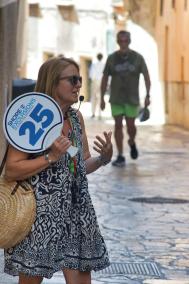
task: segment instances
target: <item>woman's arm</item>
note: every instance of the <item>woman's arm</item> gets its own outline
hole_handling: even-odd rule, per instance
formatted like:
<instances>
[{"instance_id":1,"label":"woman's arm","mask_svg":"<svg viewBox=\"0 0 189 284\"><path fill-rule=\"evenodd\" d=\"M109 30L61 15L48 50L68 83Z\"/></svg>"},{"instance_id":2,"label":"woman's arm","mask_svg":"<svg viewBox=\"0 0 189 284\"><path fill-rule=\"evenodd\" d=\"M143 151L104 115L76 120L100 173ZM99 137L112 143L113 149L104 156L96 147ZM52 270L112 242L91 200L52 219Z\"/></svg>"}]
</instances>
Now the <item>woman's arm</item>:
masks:
<instances>
[{"instance_id":1,"label":"woman's arm","mask_svg":"<svg viewBox=\"0 0 189 284\"><path fill-rule=\"evenodd\" d=\"M91 157L91 155L89 149L88 142L85 129L84 121L82 116L80 112L79 113L79 114L82 130L83 153L83 156L85 161L87 174L91 173L95 171L102 166L105 165L110 162L113 153L112 148L111 138L112 132L108 132L110 133L104 132L104 138L103 140L100 136L96 136L97 141L94 141L95 146L92 148L100 154L98 157Z\"/></svg>"},{"instance_id":2,"label":"woman's arm","mask_svg":"<svg viewBox=\"0 0 189 284\"><path fill-rule=\"evenodd\" d=\"M51 163L56 162L61 156L65 154L68 148L70 147L71 143L68 138L64 136L59 136L52 145L48 154L48 156L46 155L39 156L33 159L29 159L29 154L27 153L22 152L16 149L10 145L9 148L6 161L5 170L5 178L10 181L23 180L24 180L40 172L44 169L48 167Z\"/></svg>"},{"instance_id":3,"label":"woman's arm","mask_svg":"<svg viewBox=\"0 0 189 284\"><path fill-rule=\"evenodd\" d=\"M97 156L99 157L91 157L85 160L86 167L86 171L88 175L89 174L95 171L102 166L104 166L110 162L108 161L104 162L106 161L102 161L104 160L100 157L102 156Z\"/></svg>"},{"instance_id":4,"label":"woman's arm","mask_svg":"<svg viewBox=\"0 0 189 284\"><path fill-rule=\"evenodd\" d=\"M5 168L5 178L11 181L19 180L23 180L39 172L49 166L49 164L48 160L45 160L44 156L41 156L34 159L28 160L29 154L20 151L16 149L11 146L9 146L8 154L7 156Z\"/></svg>"}]
</instances>

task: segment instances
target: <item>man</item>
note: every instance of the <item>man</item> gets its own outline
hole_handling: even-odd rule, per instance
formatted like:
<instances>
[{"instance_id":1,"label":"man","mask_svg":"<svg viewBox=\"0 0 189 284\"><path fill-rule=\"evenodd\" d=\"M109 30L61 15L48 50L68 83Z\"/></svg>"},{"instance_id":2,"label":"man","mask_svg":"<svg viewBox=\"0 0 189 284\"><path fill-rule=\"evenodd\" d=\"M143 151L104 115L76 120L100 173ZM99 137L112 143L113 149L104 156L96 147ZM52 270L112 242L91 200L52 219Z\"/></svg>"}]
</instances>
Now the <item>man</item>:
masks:
<instances>
[{"instance_id":1,"label":"man","mask_svg":"<svg viewBox=\"0 0 189 284\"><path fill-rule=\"evenodd\" d=\"M121 123L125 117L128 136L129 136L128 143L130 147L130 155L132 159L138 159L138 152L135 141L136 131L135 120L138 115L139 105L139 80L140 74L143 74L146 88L145 106L150 105L150 79L147 67L143 57L138 53L130 49L129 45L131 41L130 33L126 31L119 31L117 35L117 42L120 49L108 56L105 66L101 83L101 109L104 110L105 106L104 95L106 91L109 76L111 76L110 95L110 100L112 115L115 121L114 135L118 153L117 159L111 164L114 166L121 167L125 166L125 158L123 155L123 124Z\"/></svg>"},{"instance_id":2,"label":"man","mask_svg":"<svg viewBox=\"0 0 189 284\"><path fill-rule=\"evenodd\" d=\"M92 114L92 118L95 118L96 108L98 108L98 115L100 119L101 117L100 98L100 87L101 79L103 74L104 64L102 58L103 60L103 55L100 53L98 53L96 57L97 59L96 61L92 63L90 70L89 76L91 80L91 102Z\"/></svg>"}]
</instances>

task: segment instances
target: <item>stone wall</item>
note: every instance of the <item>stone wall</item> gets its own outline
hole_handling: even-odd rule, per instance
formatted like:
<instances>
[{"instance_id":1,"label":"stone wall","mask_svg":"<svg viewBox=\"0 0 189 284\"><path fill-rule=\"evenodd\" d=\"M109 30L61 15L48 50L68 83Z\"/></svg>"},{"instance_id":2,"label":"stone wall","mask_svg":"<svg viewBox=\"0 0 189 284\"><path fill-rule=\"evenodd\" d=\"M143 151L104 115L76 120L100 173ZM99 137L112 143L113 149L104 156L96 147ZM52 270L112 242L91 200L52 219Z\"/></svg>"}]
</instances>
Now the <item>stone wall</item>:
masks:
<instances>
[{"instance_id":1,"label":"stone wall","mask_svg":"<svg viewBox=\"0 0 189 284\"><path fill-rule=\"evenodd\" d=\"M176 1L167 0L167 1L158 0L156 14L156 39L158 44L160 75L165 87L165 93L166 111L167 123L168 123L184 127L189 129L189 115L188 111L189 105L189 43L188 38L189 16L189 1L182 0Z\"/></svg>"},{"instance_id":2,"label":"stone wall","mask_svg":"<svg viewBox=\"0 0 189 284\"><path fill-rule=\"evenodd\" d=\"M1 144L0 151L0 161L4 153L6 144L5 139L3 135L3 128L2 124L4 112L7 106L11 99L12 80L15 76L16 72L16 38L17 16L17 1L6 1L10 4L4 4L4 5L0 3L0 70L1 68L0 75L0 122L1 120L0 129L0 146Z\"/></svg>"},{"instance_id":3,"label":"stone wall","mask_svg":"<svg viewBox=\"0 0 189 284\"><path fill-rule=\"evenodd\" d=\"M166 84L165 82L166 90L165 94L166 104L166 109L167 117L166 121L168 124L172 124L189 129L189 115L188 111L189 105L189 84L187 83L171 82L167 82Z\"/></svg>"},{"instance_id":4,"label":"stone wall","mask_svg":"<svg viewBox=\"0 0 189 284\"><path fill-rule=\"evenodd\" d=\"M129 16L129 18L133 20L134 22L142 27L153 36L155 36L155 32L156 14L156 10L157 0L124 0L125 7L128 12Z\"/></svg>"}]
</instances>

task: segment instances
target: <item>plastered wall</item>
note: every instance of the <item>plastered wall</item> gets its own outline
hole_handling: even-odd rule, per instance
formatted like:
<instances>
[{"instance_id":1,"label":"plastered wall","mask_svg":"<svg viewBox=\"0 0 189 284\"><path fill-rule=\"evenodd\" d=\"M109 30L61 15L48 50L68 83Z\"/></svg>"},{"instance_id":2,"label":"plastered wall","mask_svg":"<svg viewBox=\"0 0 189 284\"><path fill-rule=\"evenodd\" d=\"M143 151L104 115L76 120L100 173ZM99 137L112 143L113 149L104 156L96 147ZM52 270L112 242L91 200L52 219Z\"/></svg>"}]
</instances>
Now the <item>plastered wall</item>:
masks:
<instances>
[{"instance_id":1,"label":"plastered wall","mask_svg":"<svg viewBox=\"0 0 189 284\"><path fill-rule=\"evenodd\" d=\"M0 127L0 161L1 161L5 151L6 146L6 142L3 133L3 124L2 126L3 116L6 108L11 99L12 80L15 76L16 68L16 38L17 16L17 1L13 1L6 5L0 5L0 122L1 120Z\"/></svg>"},{"instance_id":2,"label":"plastered wall","mask_svg":"<svg viewBox=\"0 0 189 284\"><path fill-rule=\"evenodd\" d=\"M168 123L174 124L189 129L189 112L187 111L189 108L189 42L188 38L189 20L189 0L158 0L157 4L156 23L156 39L158 44L159 56L160 77L164 83L165 87L166 115Z\"/></svg>"}]
</instances>

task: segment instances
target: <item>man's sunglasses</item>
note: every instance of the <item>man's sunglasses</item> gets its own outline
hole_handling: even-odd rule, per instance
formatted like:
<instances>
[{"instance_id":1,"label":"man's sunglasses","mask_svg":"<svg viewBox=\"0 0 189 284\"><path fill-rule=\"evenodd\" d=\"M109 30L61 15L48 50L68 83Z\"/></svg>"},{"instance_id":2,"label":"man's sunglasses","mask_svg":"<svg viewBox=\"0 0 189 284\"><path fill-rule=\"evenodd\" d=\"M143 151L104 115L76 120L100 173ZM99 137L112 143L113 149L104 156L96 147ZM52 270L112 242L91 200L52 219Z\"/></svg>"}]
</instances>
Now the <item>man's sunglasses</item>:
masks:
<instances>
[{"instance_id":1,"label":"man's sunglasses","mask_svg":"<svg viewBox=\"0 0 189 284\"><path fill-rule=\"evenodd\" d=\"M70 76L60 77L60 81L61 80L67 79L72 85L72 86L76 86L79 80L80 84L82 84L82 77L81 76L73 75L74 76Z\"/></svg>"}]
</instances>

